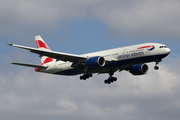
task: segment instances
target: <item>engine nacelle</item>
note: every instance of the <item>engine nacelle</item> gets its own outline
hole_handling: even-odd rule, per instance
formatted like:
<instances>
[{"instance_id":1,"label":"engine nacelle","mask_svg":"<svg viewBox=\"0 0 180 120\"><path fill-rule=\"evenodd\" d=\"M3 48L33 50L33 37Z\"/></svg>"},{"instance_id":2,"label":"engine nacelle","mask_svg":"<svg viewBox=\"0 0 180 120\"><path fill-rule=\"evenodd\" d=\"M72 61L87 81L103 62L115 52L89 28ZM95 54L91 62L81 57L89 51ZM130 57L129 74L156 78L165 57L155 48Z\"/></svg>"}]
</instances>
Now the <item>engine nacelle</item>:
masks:
<instances>
[{"instance_id":1,"label":"engine nacelle","mask_svg":"<svg viewBox=\"0 0 180 120\"><path fill-rule=\"evenodd\" d=\"M131 70L130 68L130 73L134 75L142 75L146 74L149 68L147 64L140 64L132 66Z\"/></svg>"},{"instance_id":2,"label":"engine nacelle","mask_svg":"<svg viewBox=\"0 0 180 120\"><path fill-rule=\"evenodd\" d=\"M103 67L105 65L105 61L104 57L96 56L97 57L93 57L89 58L86 62L86 65L89 67Z\"/></svg>"}]
</instances>

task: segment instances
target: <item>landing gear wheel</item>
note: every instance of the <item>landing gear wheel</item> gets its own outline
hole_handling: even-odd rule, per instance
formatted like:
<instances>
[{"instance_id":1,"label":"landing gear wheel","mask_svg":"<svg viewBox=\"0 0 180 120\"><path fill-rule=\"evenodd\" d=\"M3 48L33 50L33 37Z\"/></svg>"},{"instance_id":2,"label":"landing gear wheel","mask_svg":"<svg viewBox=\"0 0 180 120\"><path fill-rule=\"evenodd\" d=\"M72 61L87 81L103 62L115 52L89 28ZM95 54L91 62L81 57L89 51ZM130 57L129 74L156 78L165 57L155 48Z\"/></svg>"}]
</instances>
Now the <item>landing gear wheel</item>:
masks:
<instances>
[{"instance_id":1,"label":"landing gear wheel","mask_svg":"<svg viewBox=\"0 0 180 120\"><path fill-rule=\"evenodd\" d=\"M83 74L81 77L80 75L80 80L85 80L91 77L92 77L92 73L87 73Z\"/></svg>"},{"instance_id":2,"label":"landing gear wheel","mask_svg":"<svg viewBox=\"0 0 180 120\"><path fill-rule=\"evenodd\" d=\"M115 77L110 76L107 80L104 81L105 84L110 84L114 82L115 81L117 81L117 78Z\"/></svg>"},{"instance_id":3,"label":"landing gear wheel","mask_svg":"<svg viewBox=\"0 0 180 120\"><path fill-rule=\"evenodd\" d=\"M154 67L155 70L159 70L159 67L157 66L159 63L160 62L163 60L159 59L161 60L158 59L154 62L156 62L156 64Z\"/></svg>"},{"instance_id":4,"label":"landing gear wheel","mask_svg":"<svg viewBox=\"0 0 180 120\"><path fill-rule=\"evenodd\" d=\"M157 66L154 67L155 70L159 70L159 67Z\"/></svg>"},{"instance_id":5,"label":"landing gear wheel","mask_svg":"<svg viewBox=\"0 0 180 120\"><path fill-rule=\"evenodd\" d=\"M104 80L104 83L107 84L108 82L108 80Z\"/></svg>"},{"instance_id":6,"label":"landing gear wheel","mask_svg":"<svg viewBox=\"0 0 180 120\"><path fill-rule=\"evenodd\" d=\"M114 76L113 81L117 81L117 78L115 77Z\"/></svg>"},{"instance_id":7,"label":"landing gear wheel","mask_svg":"<svg viewBox=\"0 0 180 120\"><path fill-rule=\"evenodd\" d=\"M83 76L80 76L80 80L84 79L83 78Z\"/></svg>"},{"instance_id":8,"label":"landing gear wheel","mask_svg":"<svg viewBox=\"0 0 180 120\"><path fill-rule=\"evenodd\" d=\"M89 77L92 77L92 73L89 73Z\"/></svg>"},{"instance_id":9,"label":"landing gear wheel","mask_svg":"<svg viewBox=\"0 0 180 120\"><path fill-rule=\"evenodd\" d=\"M86 77L84 75L83 80L86 80Z\"/></svg>"}]
</instances>

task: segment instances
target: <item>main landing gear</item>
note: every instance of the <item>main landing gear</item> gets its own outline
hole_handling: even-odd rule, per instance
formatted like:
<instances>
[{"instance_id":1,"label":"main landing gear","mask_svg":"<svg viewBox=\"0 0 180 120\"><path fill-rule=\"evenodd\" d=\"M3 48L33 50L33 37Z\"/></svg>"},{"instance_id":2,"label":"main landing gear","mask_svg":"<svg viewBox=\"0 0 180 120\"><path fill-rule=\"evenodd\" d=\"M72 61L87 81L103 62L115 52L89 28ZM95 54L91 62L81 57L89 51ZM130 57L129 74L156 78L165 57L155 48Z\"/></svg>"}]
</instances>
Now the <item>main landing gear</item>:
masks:
<instances>
[{"instance_id":1,"label":"main landing gear","mask_svg":"<svg viewBox=\"0 0 180 120\"><path fill-rule=\"evenodd\" d=\"M115 81L117 81L117 79L118 78L114 77L113 76L114 73L110 73L110 75L108 79L104 80L105 85L106 84L110 84L114 82ZM80 75L80 80L85 80L91 77L92 77L92 73L87 73L83 74L81 77Z\"/></svg>"},{"instance_id":2,"label":"main landing gear","mask_svg":"<svg viewBox=\"0 0 180 120\"><path fill-rule=\"evenodd\" d=\"M159 67L157 66L159 63L160 62L163 60L159 60L159 59L155 61L156 63L156 65L154 67L155 70L159 70Z\"/></svg>"},{"instance_id":3,"label":"main landing gear","mask_svg":"<svg viewBox=\"0 0 180 120\"><path fill-rule=\"evenodd\" d=\"M105 84L110 84L114 82L115 81L117 81L117 78L115 77L110 76L107 80L104 81Z\"/></svg>"},{"instance_id":4,"label":"main landing gear","mask_svg":"<svg viewBox=\"0 0 180 120\"><path fill-rule=\"evenodd\" d=\"M85 80L91 77L92 77L92 73L87 73L83 74L81 77L80 75L80 80Z\"/></svg>"},{"instance_id":5,"label":"main landing gear","mask_svg":"<svg viewBox=\"0 0 180 120\"><path fill-rule=\"evenodd\" d=\"M108 79L103 82L106 84L110 84L114 82L115 81L117 81L117 79L118 78L114 77L113 76L114 73L110 73L109 75L110 75Z\"/></svg>"}]
</instances>

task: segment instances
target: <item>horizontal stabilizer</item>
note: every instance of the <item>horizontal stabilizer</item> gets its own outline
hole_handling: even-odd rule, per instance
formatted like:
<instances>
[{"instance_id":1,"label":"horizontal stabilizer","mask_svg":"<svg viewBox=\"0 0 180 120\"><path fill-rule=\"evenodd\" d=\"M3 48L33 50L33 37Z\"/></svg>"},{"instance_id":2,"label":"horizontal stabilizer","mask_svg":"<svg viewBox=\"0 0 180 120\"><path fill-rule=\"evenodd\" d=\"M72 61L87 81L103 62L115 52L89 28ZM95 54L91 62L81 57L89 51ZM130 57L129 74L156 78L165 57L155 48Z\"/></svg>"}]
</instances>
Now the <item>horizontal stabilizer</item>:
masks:
<instances>
[{"instance_id":1,"label":"horizontal stabilizer","mask_svg":"<svg viewBox=\"0 0 180 120\"><path fill-rule=\"evenodd\" d=\"M28 67L41 68L48 68L44 66L29 64L21 63L10 63L12 64L24 66Z\"/></svg>"}]
</instances>

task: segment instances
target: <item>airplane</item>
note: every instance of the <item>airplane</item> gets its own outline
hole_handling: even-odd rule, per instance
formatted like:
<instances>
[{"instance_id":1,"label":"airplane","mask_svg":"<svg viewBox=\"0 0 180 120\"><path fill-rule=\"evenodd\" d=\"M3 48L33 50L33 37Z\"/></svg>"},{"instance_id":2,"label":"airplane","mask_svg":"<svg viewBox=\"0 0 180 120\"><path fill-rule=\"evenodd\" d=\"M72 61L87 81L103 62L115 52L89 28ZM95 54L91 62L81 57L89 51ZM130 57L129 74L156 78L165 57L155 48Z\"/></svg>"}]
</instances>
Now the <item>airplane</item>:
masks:
<instances>
[{"instance_id":1,"label":"airplane","mask_svg":"<svg viewBox=\"0 0 180 120\"><path fill-rule=\"evenodd\" d=\"M41 37L40 35L36 35L35 38L37 46L37 48L30 47L13 44L8 44L8 45L19 48L25 49L40 56L42 64L40 65L29 64L23 63L18 63L14 62L10 64L12 64L30 67L34 67L36 72L51 73L49 74L63 75L70 76L82 74L80 77L80 80L85 80L93 76L94 73L102 74L104 73L108 73L109 75L108 79L104 80L105 85L106 84L110 84L117 80L117 78L113 76L116 71L120 71L119 72L124 70L128 71L133 75L137 76L138 75L143 75L147 73L149 69L148 65L146 63L152 62L156 62L155 63L154 69L157 70L159 69L158 65L162 60L164 58L169 55L171 51L166 45L157 43L146 43L135 45L124 47L90 53L79 55L60 52L52 51L51 50Z\"/></svg>"}]
</instances>

